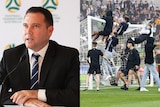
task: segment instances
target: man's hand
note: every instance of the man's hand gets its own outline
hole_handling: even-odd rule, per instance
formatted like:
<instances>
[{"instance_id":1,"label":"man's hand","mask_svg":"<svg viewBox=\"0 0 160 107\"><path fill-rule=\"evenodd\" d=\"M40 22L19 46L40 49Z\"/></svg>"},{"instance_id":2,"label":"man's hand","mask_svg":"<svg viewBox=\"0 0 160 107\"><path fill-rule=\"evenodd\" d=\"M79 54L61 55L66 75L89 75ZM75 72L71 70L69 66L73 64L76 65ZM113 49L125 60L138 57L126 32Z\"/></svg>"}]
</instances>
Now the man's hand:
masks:
<instances>
[{"instance_id":1,"label":"man's hand","mask_svg":"<svg viewBox=\"0 0 160 107\"><path fill-rule=\"evenodd\" d=\"M24 90L16 92L9 98L15 103L21 105L23 105L27 100L32 99L38 99L38 90Z\"/></svg>"},{"instance_id":2,"label":"man's hand","mask_svg":"<svg viewBox=\"0 0 160 107\"><path fill-rule=\"evenodd\" d=\"M137 69L141 68L137 65L134 67Z\"/></svg>"},{"instance_id":3,"label":"man's hand","mask_svg":"<svg viewBox=\"0 0 160 107\"><path fill-rule=\"evenodd\" d=\"M134 71L138 71L140 67L141 66L136 65Z\"/></svg>"},{"instance_id":4,"label":"man's hand","mask_svg":"<svg viewBox=\"0 0 160 107\"><path fill-rule=\"evenodd\" d=\"M46 103L41 101L37 99L31 99L27 100L24 104L24 106L35 107L52 107Z\"/></svg>"}]
</instances>

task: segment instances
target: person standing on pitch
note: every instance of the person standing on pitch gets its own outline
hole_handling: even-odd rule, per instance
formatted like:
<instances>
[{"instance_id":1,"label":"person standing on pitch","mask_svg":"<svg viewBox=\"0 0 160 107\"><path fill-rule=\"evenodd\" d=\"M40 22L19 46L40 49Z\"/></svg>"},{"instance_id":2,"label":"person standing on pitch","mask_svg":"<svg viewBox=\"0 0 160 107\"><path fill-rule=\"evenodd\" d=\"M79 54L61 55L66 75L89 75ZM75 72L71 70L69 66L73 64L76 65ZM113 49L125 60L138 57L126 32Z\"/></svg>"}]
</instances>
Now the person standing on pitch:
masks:
<instances>
[{"instance_id":1,"label":"person standing on pitch","mask_svg":"<svg viewBox=\"0 0 160 107\"><path fill-rule=\"evenodd\" d=\"M131 40L130 39L127 43L127 46L129 50L129 54L128 55L126 68L128 72L128 82L128 86L125 84L123 88L120 89L124 89L124 90L129 87L129 84L131 84L131 82L133 75L135 76L138 81L139 86L140 84L140 79L138 75L138 71L140 64L140 58L139 53L135 47L134 49L134 42ZM138 87L137 90L140 90L140 87Z\"/></svg>"},{"instance_id":2,"label":"person standing on pitch","mask_svg":"<svg viewBox=\"0 0 160 107\"><path fill-rule=\"evenodd\" d=\"M125 52L125 49L122 50L121 59L121 66L118 71L117 74L116 78L115 83L114 83L110 85L117 86L118 86L118 82L120 78L122 80L124 84L121 88L125 89L123 90L128 90L128 87L124 87L127 86L128 82L127 83L126 77L128 76L128 72L126 68L127 61L128 57L128 53Z\"/></svg>"},{"instance_id":3,"label":"person standing on pitch","mask_svg":"<svg viewBox=\"0 0 160 107\"><path fill-rule=\"evenodd\" d=\"M154 40L156 40L152 37L150 37L147 39L147 43L145 45L145 64L143 76L142 78L140 91L148 91L145 87L146 80L149 72L150 71L153 76L153 77L155 80L158 86L158 90L160 93L160 81L158 73L156 70L156 63L154 61L153 51L156 46L160 46L160 42L154 43Z\"/></svg>"},{"instance_id":4,"label":"person standing on pitch","mask_svg":"<svg viewBox=\"0 0 160 107\"><path fill-rule=\"evenodd\" d=\"M99 62L100 56L103 56L103 54L101 50L97 49L96 50L97 42L92 42L92 49L88 51L87 59L88 58L87 60L90 66L89 67L89 68L86 79L86 86L85 90L88 90L88 86L89 80L91 74L96 74L96 88L98 92L99 90L100 78L101 74L100 67L100 63Z\"/></svg>"}]
</instances>

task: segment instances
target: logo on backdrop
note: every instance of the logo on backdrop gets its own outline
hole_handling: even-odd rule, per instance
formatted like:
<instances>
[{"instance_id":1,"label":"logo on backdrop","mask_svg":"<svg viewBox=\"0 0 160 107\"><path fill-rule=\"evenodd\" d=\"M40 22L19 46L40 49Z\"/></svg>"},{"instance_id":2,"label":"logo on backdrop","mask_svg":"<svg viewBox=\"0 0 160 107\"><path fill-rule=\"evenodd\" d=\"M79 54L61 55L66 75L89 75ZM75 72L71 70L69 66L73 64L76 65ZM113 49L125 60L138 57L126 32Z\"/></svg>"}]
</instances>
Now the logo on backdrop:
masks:
<instances>
[{"instance_id":1,"label":"logo on backdrop","mask_svg":"<svg viewBox=\"0 0 160 107\"><path fill-rule=\"evenodd\" d=\"M20 8L21 4L21 0L7 0L5 1L6 5L6 10L7 8L9 12L13 13L17 12Z\"/></svg>"},{"instance_id":2,"label":"logo on backdrop","mask_svg":"<svg viewBox=\"0 0 160 107\"><path fill-rule=\"evenodd\" d=\"M42 0L42 7L46 8L47 9L52 12L57 9L58 3L59 5L59 0Z\"/></svg>"},{"instance_id":3,"label":"logo on backdrop","mask_svg":"<svg viewBox=\"0 0 160 107\"><path fill-rule=\"evenodd\" d=\"M60 18L58 14L55 13L55 11L57 8L59 4L59 0L42 0L42 7L46 8L47 9L52 13L54 12L53 16L54 18L54 23L55 23L59 22Z\"/></svg>"},{"instance_id":4,"label":"logo on backdrop","mask_svg":"<svg viewBox=\"0 0 160 107\"><path fill-rule=\"evenodd\" d=\"M5 7L8 11L9 12L5 14L3 19L4 21L4 23L21 23L23 18L22 17L20 14L17 14L17 11L19 11L21 6L21 0L5 0Z\"/></svg>"},{"instance_id":5,"label":"logo on backdrop","mask_svg":"<svg viewBox=\"0 0 160 107\"><path fill-rule=\"evenodd\" d=\"M15 44L13 43L9 44L6 45L4 50L11 49L9 48L14 48L15 46Z\"/></svg>"}]
</instances>

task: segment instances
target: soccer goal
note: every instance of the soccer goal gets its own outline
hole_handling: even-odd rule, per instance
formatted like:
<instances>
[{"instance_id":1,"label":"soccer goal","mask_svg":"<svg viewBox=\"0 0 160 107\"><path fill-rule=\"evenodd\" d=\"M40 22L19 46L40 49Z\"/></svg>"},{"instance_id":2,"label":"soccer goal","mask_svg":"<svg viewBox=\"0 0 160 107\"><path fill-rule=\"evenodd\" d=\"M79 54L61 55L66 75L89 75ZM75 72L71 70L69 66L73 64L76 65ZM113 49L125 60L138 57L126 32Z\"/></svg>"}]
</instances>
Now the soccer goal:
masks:
<instances>
[{"instance_id":1,"label":"soccer goal","mask_svg":"<svg viewBox=\"0 0 160 107\"><path fill-rule=\"evenodd\" d=\"M87 73L89 66L87 62L87 53L92 47L92 36L91 36L94 31L98 31L103 30L105 24L105 20L90 16L87 17L87 18L82 21L81 20L80 27L80 65L81 63L80 70L80 74L83 75L87 74ZM119 40L119 44L115 47L115 50L118 55L120 55L121 50L126 46L126 42L129 37L135 37L139 35L139 31L143 28L142 27L146 26L147 22L146 24L129 24L129 28L124 33L122 36L118 36ZM139 71L140 76L142 76L143 72L144 60L144 41L143 43L135 45L136 48L139 52L141 60L141 67ZM88 89L92 90L93 88L93 76L90 77L89 85ZM104 51L105 47L105 44L98 44L97 48L103 51ZM121 64L119 60L117 58L115 61L116 66L120 66ZM151 74L149 85L152 86L153 86L153 78ZM83 87L85 83L83 83L86 81L84 81L82 82L81 83L81 87Z\"/></svg>"}]
</instances>

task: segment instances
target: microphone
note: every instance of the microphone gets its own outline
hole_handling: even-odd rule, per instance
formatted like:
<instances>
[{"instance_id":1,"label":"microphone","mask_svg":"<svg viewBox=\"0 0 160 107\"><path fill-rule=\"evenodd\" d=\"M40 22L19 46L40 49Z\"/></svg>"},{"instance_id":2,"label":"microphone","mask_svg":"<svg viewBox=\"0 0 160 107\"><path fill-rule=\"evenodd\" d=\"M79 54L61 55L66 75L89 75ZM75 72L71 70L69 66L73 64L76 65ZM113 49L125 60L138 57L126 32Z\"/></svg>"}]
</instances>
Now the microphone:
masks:
<instances>
[{"instance_id":1,"label":"microphone","mask_svg":"<svg viewBox=\"0 0 160 107\"><path fill-rule=\"evenodd\" d=\"M15 67L6 75L2 82L2 85L4 85L6 81L6 80L17 68L26 57L25 55L21 57L20 57L19 61Z\"/></svg>"},{"instance_id":2,"label":"microphone","mask_svg":"<svg viewBox=\"0 0 160 107\"><path fill-rule=\"evenodd\" d=\"M2 101L2 97L4 93L6 87L4 85L7 79L18 67L22 62L23 61L25 60L26 56L24 55L21 57L20 57L19 61L15 67L6 75L2 82L1 87L0 93L1 92L0 94L0 107L3 107L3 104L1 104L2 103L1 99ZM3 90L4 90L4 91L3 92Z\"/></svg>"}]
</instances>

